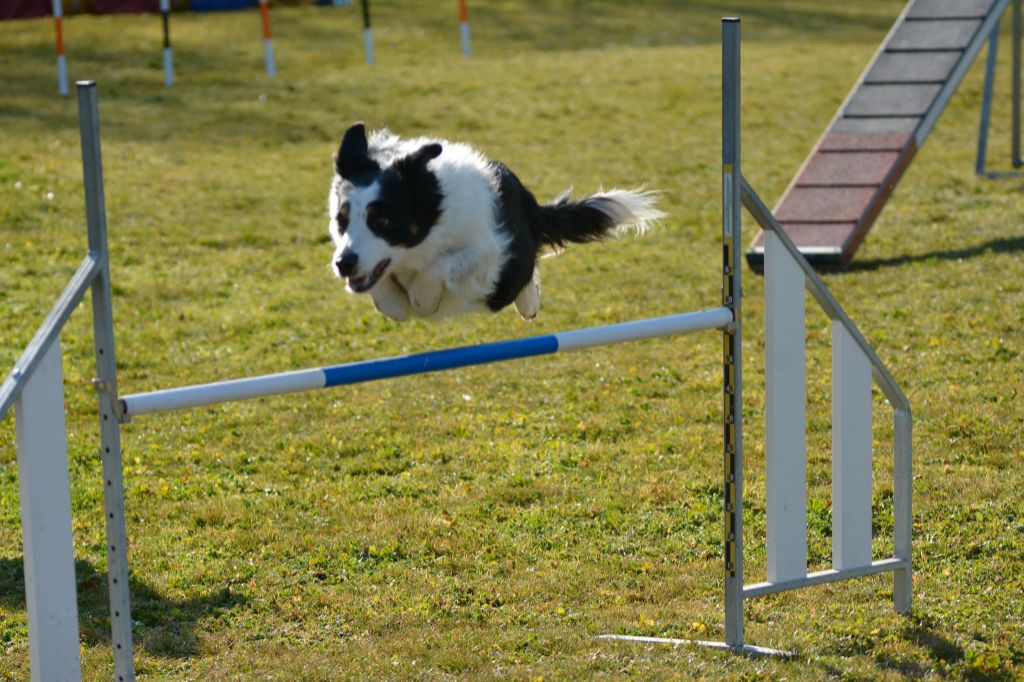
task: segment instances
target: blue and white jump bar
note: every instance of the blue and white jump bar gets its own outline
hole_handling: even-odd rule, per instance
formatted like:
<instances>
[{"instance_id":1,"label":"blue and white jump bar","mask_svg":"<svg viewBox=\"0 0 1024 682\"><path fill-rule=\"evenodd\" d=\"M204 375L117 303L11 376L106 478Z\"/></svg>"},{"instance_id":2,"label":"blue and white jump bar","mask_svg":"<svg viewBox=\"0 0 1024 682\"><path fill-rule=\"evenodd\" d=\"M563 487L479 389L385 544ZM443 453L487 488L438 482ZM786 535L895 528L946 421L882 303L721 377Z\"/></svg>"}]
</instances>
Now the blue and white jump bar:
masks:
<instances>
[{"instance_id":1,"label":"blue and white jump bar","mask_svg":"<svg viewBox=\"0 0 1024 682\"><path fill-rule=\"evenodd\" d=\"M121 398L122 420L149 413L171 411L282 394L313 390L529 357L665 336L685 334L703 330L725 328L734 321L729 308L719 307L700 311L594 327L546 335L346 364L128 395Z\"/></svg>"}]
</instances>

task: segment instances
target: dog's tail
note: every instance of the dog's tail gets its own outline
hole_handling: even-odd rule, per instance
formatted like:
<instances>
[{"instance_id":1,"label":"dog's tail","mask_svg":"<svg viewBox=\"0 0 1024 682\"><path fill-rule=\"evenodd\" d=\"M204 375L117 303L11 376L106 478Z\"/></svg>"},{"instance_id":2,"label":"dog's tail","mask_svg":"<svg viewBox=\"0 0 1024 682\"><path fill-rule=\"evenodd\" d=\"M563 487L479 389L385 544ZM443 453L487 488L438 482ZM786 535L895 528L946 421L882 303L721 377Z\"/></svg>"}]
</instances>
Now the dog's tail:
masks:
<instances>
[{"instance_id":1,"label":"dog's tail","mask_svg":"<svg viewBox=\"0 0 1024 682\"><path fill-rule=\"evenodd\" d=\"M590 195L579 201L571 201L571 189L550 203L539 207L543 218L535 228L539 243L560 249L566 242L585 243L605 239L631 227L640 235L653 223L665 217L664 213L656 208L658 195L654 192L640 190L632 191L615 189Z\"/></svg>"}]
</instances>

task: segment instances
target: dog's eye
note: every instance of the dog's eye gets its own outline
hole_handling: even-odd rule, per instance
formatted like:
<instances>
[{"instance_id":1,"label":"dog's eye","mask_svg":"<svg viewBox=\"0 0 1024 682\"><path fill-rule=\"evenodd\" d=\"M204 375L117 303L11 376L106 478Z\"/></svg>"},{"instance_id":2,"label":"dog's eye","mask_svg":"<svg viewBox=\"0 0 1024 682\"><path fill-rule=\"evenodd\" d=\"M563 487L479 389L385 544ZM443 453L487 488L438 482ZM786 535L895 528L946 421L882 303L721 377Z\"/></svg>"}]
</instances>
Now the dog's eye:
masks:
<instances>
[{"instance_id":1,"label":"dog's eye","mask_svg":"<svg viewBox=\"0 0 1024 682\"><path fill-rule=\"evenodd\" d=\"M379 203L375 202L368 205L367 210L367 223L371 228L379 230L387 228L389 224L389 219Z\"/></svg>"},{"instance_id":2,"label":"dog's eye","mask_svg":"<svg viewBox=\"0 0 1024 682\"><path fill-rule=\"evenodd\" d=\"M349 220L349 205L346 201L340 208L336 216L336 220L340 232L345 232L348 226Z\"/></svg>"}]
</instances>

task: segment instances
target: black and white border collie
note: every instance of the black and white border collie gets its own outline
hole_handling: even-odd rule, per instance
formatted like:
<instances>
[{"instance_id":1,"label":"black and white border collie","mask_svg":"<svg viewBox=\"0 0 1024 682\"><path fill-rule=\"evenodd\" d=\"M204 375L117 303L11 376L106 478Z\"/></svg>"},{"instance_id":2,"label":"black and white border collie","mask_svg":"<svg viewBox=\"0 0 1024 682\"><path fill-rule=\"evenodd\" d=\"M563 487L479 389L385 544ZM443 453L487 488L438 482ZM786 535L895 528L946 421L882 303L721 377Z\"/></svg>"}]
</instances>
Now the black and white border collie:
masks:
<instances>
[{"instance_id":1,"label":"black and white border collie","mask_svg":"<svg viewBox=\"0 0 1024 682\"><path fill-rule=\"evenodd\" d=\"M542 248L561 249L567 242L582 243L608 238L623 228L634 227L639 232L665 215L655 207L656 196L651 192L616 190L597 193L573 202L567 192L547 205L540 205L507 166L487 159L466 144L426 138L402 139L385 129L374 132L368 139L363 124L357 123L346 130L335 158L335 174L329 196L330 233L335 246L332 268L352 293L369 293L378 311L398 321L415 317L435 319L477 310L498 311L512 303L522 318L532 320L540 310L540 287L535 265Z\"/></svg>"}]
</instances>

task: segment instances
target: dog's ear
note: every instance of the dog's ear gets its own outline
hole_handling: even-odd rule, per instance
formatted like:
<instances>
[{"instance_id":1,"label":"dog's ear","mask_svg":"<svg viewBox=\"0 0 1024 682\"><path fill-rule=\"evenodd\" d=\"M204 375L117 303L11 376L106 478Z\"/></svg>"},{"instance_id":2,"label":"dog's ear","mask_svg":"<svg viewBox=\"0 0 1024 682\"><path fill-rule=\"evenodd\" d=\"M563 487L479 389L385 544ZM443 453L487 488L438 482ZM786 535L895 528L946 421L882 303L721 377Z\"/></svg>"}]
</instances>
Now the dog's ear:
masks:
<instances>
[{"instance_id":1,"label":"dog's ear","mask_svg":"<svg viewBox=\"0 0 1024 682\"><path fill-rule=\"evenodd\" d=\"M356 175L363 173L379 171L380 167L376 162L369 158L368 149L368 143L364 124L360 122L348 128L344 135L335 158L335 168L338 174L343 178L349 179Z\"/></svg>"},{"instance_id":2,"label":"dog's ear","mask_svg":"<svg viewBox=\"0 0 1024 682\"><path fill-rule=\"evenodd\" d=\"M394 163L393 168L399 175L407 178L417 175L426 171L426 166L429 161L439 156L442 151L442 147L438 142L424 145L410 155L400 159Z\"/></svg>"},{"instance_id":3,"label":"dog's ear","mask_svg":"<svg viewBox=\"0 0 1024 682\"><path fill-rule=\"evenodd\" d=\"M409 157L411 162L416 164L425 166L429 161L439 156L442 152L442 146L437 143L432 143L423 146Z\"/></svg>"}]
</instances>

